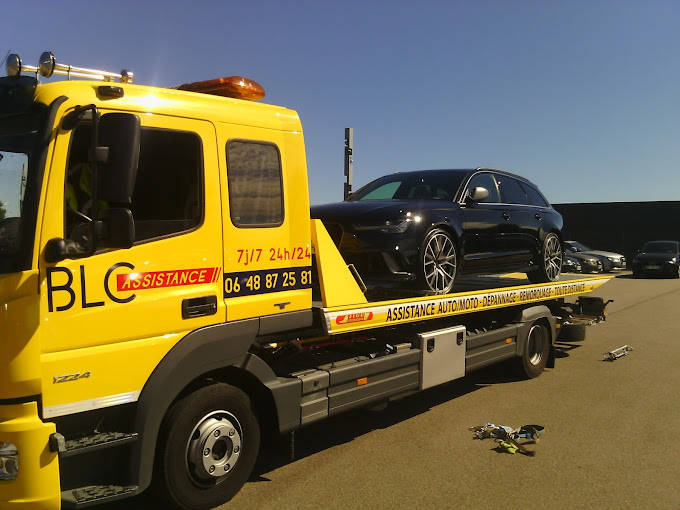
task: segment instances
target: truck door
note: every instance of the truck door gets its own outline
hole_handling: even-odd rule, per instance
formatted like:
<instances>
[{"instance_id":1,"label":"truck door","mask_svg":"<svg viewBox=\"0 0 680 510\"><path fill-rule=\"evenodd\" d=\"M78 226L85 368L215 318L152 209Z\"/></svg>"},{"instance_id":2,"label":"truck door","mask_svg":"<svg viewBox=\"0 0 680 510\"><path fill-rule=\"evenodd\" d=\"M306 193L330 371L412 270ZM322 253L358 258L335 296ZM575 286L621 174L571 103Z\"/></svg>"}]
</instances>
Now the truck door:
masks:
<instances>
[{"instance_id":1,"label":"truck door","mask_svg":"<svg viewBox=\"0 0 680 510\"><path fill-rule=\"evenodd\" d=\"M283 132L278 130L220 124L217 128L222 174L222 207L224 222L224 295L228 321L253 317L274 316L292 311L307 310L311 308L311 255L308 193L302 132Z\"/></svg>"},{"instance_id":2,"label":"truck door","mask_svg":"<svg viewBox=\"0 0 680 510\"><path fill-rule=\"evenodd\" d=\"M135 400L151 372L167 351L187 333L204 326L224 321L225 313L221 297L222 245L218 166L214 129L210 123L157 115L140 115L142 126L139 166L130 209L134 218L136 233L134 246L129 249L98 250L93 256L78 257L87 241L87 231L81 225L89 210L88 153L91 125L83 124L70 131L60 130L56 137L42 222L41 247L51 239L64 238L73 255L57 263L40 262L44 407L44 417L57 416Z\"/></svg>"}]
</instances>

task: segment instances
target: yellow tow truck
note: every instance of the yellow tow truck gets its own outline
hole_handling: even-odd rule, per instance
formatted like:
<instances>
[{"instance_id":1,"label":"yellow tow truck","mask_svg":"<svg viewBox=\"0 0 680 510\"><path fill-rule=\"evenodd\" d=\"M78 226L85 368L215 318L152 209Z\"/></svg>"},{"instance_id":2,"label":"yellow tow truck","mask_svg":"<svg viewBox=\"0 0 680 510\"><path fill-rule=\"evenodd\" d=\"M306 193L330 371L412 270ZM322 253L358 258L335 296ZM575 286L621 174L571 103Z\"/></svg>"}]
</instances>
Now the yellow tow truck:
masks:
<instances>
[{"instance_id":1,"label":"yellow tow truck","mask_svg":"<svg viewBox=\"0 0 680 510\"><path fill-rule=\"evenodd\" d=\"M7 57L7 76L0 79L0 447L0 508L54 509L86 507L136 495L154 486L170 508L211 508L232 499L251 474L264 435L289 434L302 426L356 407L375 405L464 376L474 369L503 361L515 364L521 376L535 377L554 364L556 336L584 306L564 301L600 287L608 278L579 278L534 286L517 279L509 286L500 280L447 295L413 296L369 301L320 222L310 219L305 148L299 115L290 109L258 103L265 91L256 82L237 76L187 84L171 89L135 85L131 72L111 73L61 64L47 51L35 67L24 64L17 54ZM605 304L594 298L597 318L603 316Z\"/></svg>"}]
</instances>

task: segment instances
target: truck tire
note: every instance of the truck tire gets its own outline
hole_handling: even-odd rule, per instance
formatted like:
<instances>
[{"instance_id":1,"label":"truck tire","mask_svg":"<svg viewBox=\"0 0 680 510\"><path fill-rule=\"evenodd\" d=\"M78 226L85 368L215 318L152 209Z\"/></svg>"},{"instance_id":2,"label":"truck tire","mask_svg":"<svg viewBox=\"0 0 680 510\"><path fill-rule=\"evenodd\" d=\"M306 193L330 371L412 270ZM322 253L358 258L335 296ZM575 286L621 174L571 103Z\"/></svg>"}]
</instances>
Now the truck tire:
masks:
<instances>
[{"instance_id":1,"label":"truck tire","mask_svg":"<svg viewBox=\"0 0 680 510\"><path fill-rule=\"evenodd\" d=\"M519 376L524 379L529 379L537 377L542 373L547 363L549 356L551 343L550 338L550 333L543 321L537 321L532 324L530 328L520 356L516 361L516 370Z\"/></svg>"},{"instance_id":2,"label":"truck tire","mask_svg":"<svg viewBox=\"0 0 680 510\"><path fill-rule=\"evenodd\" d=\"M201 388L177 401L168 411L161 426L157 451L154 482L156 494L167 501L171 507L188 510L210 509L229 501L240 489L250 476L258 454L260 439L260 428L247 395L240 390L226 384L219 383Z\"/></svg>"}]
</instances>

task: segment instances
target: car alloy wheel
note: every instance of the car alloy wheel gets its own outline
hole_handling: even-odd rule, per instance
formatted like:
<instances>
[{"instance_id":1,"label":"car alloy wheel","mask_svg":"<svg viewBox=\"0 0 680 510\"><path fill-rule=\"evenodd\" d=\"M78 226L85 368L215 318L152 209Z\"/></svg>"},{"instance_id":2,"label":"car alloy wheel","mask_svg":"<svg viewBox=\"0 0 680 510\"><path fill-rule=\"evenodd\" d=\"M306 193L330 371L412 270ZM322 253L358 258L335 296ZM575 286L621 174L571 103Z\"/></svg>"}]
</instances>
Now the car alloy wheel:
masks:
<instances>
[{"instance_id":1,"label":"car alloy wheel","mask_svg":"<svg viewBox=\"0 0 680 510\"><path fill-rule=\"evenodd\" d=\"M443 230L438 229L430 232L426 238L423 246L421 264L422 277L425 289L439 294L450 292L453 286L456 274L457 266L457 261L455 244L449 235Z\"/></svg>"},{"instance_id":2,"label":"car alloy wheel","mask_svg":"<svg viewBox=\"0 0 680 510\"><path fill-rule=\"evenodd\" d=\"M544 267L545 275L548 281L555 281L560 277L561 272L563 252L562 254L562 247L559 238L554 234L549 234L545 242L544 259Z\"/></svg>"}]
</instances>

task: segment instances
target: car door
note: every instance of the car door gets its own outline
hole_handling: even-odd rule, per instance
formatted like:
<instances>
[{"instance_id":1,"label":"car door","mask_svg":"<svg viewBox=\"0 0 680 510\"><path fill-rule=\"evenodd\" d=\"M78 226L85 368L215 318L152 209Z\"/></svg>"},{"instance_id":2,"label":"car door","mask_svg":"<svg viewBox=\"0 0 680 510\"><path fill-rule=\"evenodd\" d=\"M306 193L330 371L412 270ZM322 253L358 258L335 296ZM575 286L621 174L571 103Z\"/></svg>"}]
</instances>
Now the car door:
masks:
<instances>
[{"instance_id":1,"label":"car door","mask_svg":"<svg viewBox=\"0 0 680 510\"><path fill-rule=\"evenodd\" d=\"M534 207L530 205L528 196L517 179L504 174L496 174L501 200L504 205L504 217L507 221L508 233L506 239L508 262L512 264L519 264L526 263L532 260L539 234L539 218Z\"/></svg>"},{"instance_id":2,"label":"car door","mask_svg":"<svg viewBox=\"0 0 680 510\"><path fill-rule=\"evenodd\" d=\"M494 174L484 171L475 173L470 179L463 194L463 235L462 242L463 268L476 269L492 266L503 265L508 253L507 237L511 232L511 227L505 206L502 205L497 183ZM485 200L474 202L466 199L475 187L483 187L489 191L489 195Z\"/></svg>"}]
</instances>

